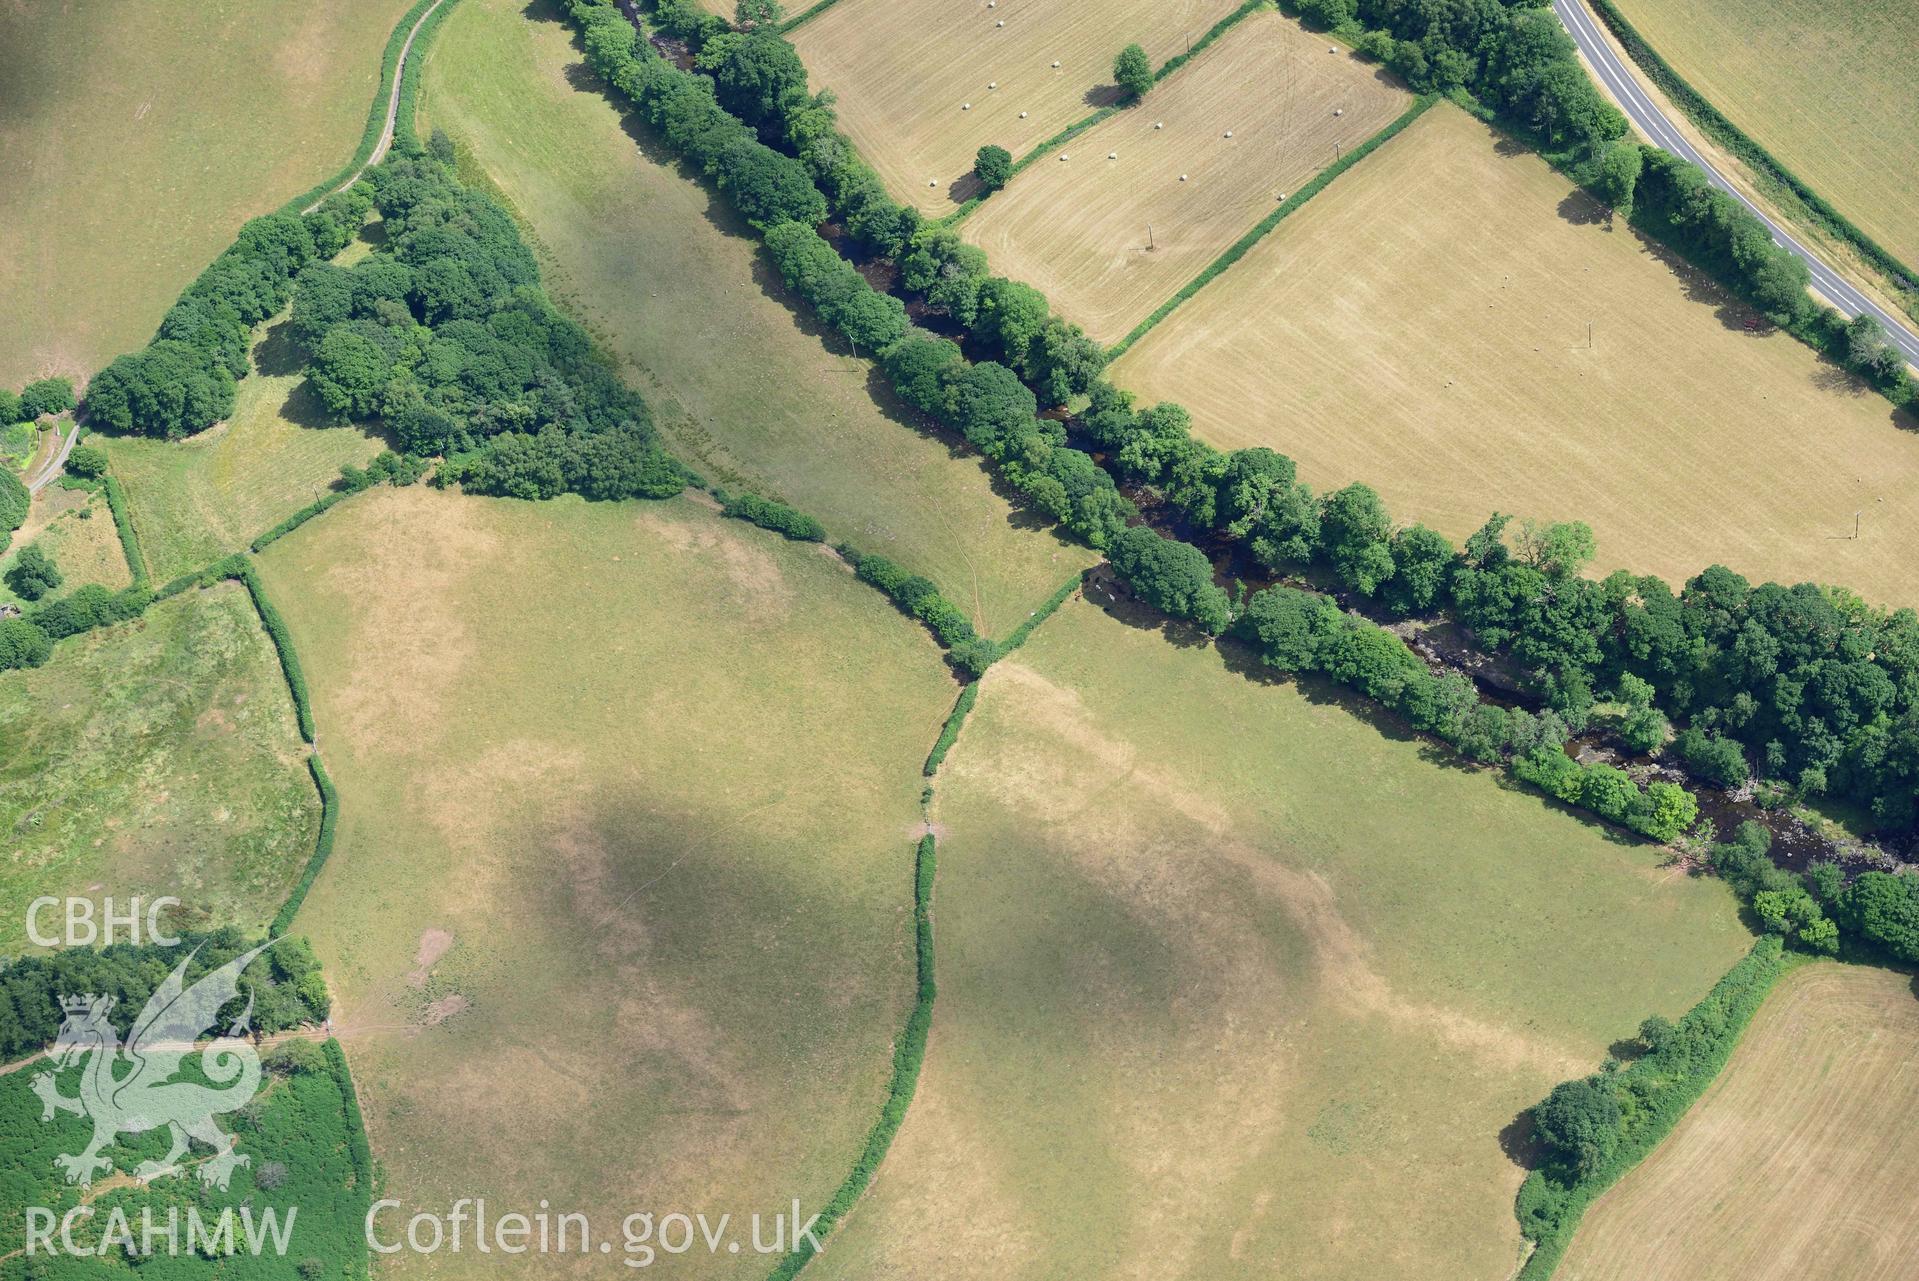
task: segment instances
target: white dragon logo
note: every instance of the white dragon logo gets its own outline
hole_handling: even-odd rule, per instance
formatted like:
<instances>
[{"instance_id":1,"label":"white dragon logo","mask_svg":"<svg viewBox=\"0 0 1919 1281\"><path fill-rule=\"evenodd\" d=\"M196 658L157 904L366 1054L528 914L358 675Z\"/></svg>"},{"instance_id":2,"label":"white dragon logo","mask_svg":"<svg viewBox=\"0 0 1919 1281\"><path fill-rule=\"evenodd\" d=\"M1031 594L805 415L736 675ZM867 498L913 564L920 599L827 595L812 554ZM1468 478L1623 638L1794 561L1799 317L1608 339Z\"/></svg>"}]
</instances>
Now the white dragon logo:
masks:
<instances>
[{"instance_id":1,"label":"white dragon logo","mask_svg":"<svg viewBox=\"0 0 1919 1281\"><path fill-rule=\"evenodd\" d=\"M238 995L240 973L272 940L240 955L188 987L184 980L191 952L153 994L134 1023L123 1049L107 1016L115 1000L110 996L65 997L61 1002L66 1017L47 1056L62 1070L90 1055L74 1097L59 1094L52 1070L37 1073L31 1086L43 1103L42 1120L51 1120L57 1111L70 1111L93 1120L93 1137L83 1151L54 1158L69 1183L87 1186L113 1163L101 1154L121 1132L141 1134L165 1125L171 1132L171 1148L162 1160L141 1163L134 1175L142 1183L179 1172L191 1138L216 1149L197 1172L204 1183L225 1190L235 1168L250 1163L250 1157L234 1153L236 1139L214 1124L214 1115L243 1107L257 1092L263 1075L257 1050L244 1036L252 1001L226 1035L199 1047L195 1040L213 1026L221 1007ZM198 1051L202 1076L213 1085L174 1079L184 1060Z\"/></svg>"}]
</instances>

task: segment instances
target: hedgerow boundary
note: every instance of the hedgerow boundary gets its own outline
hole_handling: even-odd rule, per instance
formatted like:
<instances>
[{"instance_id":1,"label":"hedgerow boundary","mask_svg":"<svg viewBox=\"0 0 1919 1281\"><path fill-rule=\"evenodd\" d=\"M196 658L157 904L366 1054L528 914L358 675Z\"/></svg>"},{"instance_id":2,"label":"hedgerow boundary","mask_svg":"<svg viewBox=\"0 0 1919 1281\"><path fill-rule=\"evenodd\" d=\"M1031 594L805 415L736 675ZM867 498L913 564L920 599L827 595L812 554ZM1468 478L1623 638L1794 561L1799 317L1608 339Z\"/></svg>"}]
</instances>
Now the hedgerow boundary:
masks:
<instances>
[{"instance_id":1,"label":"hedgerow boundary","mask_svg":"<svg viewBox=\"0 0 1919 1281\"><path fill-rule=\"evenodd\" d=\"M390 34L382 55L381 76L360 141L348 163L328 179L282 205L276 212L298 214L350 182L372 157L385 130L388 106L392 98L395 74L400 71L401 55L421 16L437 3L444 9L456 0L416 0L415 4L400 18Z\"/></svg>"},{"instance_id":2,"label":"hedgerow boundary","mask_svg":"<svg viewBox=\"0 0 1919 1281\"><path fill-rule=\"evenodd\" d=\"M1007 182L1039 160L1056 151L1074 138L1115 115L1138 106L1143 98L1099 109L1036 145L1014 163L1009 173ZM1261 10L1275 10L1274 0L1246 0L1241 6L1218 21L1188 50L1171 58L1155 71L1153 80L1156 85L1198 56L1239 22ZM994 193L985 192L967 200L952 212L937 220L940 225L952 226L963 220ZM805 16L836 1L827 0Z\"/></svg>"},{"instance_id":3,"label":"hedgerow boundary","mask_svg":"<svg viewBox=\"0 0 1919 1281\"><path fill-rule=\"evenodd\" d=\"M1813 958L1784 951L1781 939L1771 934L1760 939L1678 1023L1678 1036L1698 1034L1705 1042L1679 1066L1669 1063L1657 1052L1635 1061L1612 1077L1639 1099L1640 1109L1608 1161L1569 1186L1554 1184L1542 1169L1528 1174L1514 1205L1524 1233L1535 1245L1513 1281L1549 1281L1591 1203L1645 1159L1666 1138L1724 1068L1756 1011L1782 975Z\"/></svg>"},{"instance_id":4,"label":"hedgerow boundary","mask_svg":"<svg viewBox=\"0 0 1919 1281\"><path fill-rule=\"evenodd\" d=\"M791 290L834 326L864 321L881 328L889 316L901 334L878 364L904 398L968 441L1073 537L1107 554L1124 577L1132 579L1112 550L1135 532L1151 535L1145 558L1173 576L1213 572L1199 548L1147 527L1121 529L1139 513L1116 488L1125 455L1101 459L1048 439L1036 418L1025 428L990 409L958 422L957 400L947 402L945 417L923 393L925 380L892 364L913 333L900 300L880 294L837 249L802 222L749 219ZM1337 627L1363 635L1351 643L1364 653L1354 661L1286 670L1324 671L1468 759L1490 759L1467 751L1462 738L1494 711L1471 690L1448 688L1399 638L1378 624L1341 622ZM722 119L747 128L711 99L711 80L667 62L650 44L642 15L611 0L565 0L582 49L606 92L624 96L658 131L664 127L653 108L684 92L717 130ZM1550 798L1657 841L1669 841L1691 826L1698 809L1694 796L1659 779L1643 787L1607 766L1596 766L1546 793ZM942 341L922 332L919 351L930 345L953 376L1004 388L1019 381L1015 371L991 361L972 362L952 343L949 357L937 354ZM1143 594L1142 599L1169 618L1192 623L1194 603L1210 593L1231 622L1224 592L1209 585L1179 601ZM698 154L700 136L681 126L659 133L690 165L712 172ZM1473 717L1449 717L1444 706L1457 694L1472 702ZM1514 776L1530 782L1516 745L1503 763ZM1049 459L1064 459L1073 492L1047 470ZM1054 481L1057 492L1043 501L1022 481ZM885 353L890 348L884 332L863 336L859 344ZM719 194L740 207L729 183L714 182ZM870 295L876 302L857 314L846 305ZM804 178L824 210L830 207L809 175ZM683 5L685 0L649 0L654 6ZM781 154L755 140L750 144L776 156ZM1013 411L1017 419L1033 411L1032 405Z\"/></svg>"},{"instance_id":5,"label":"hedgerow boundary","mask_svg":"<svg viewBox=\"0 0 1919 1281\"><path fill-rule=\"evenodd\" d=\"M103 491L114 522L119 542L132 577L132 585L137 588L146 587L151 581L134 523L122 487L116 478L109 473L103 479Z\"/></svg>"},{"instance_id":6,"label":"hedgerow boundary","mask_svg":"<svg viewBox=\"0 0 1919 1281\"><path fill-rule=\"evenodd\" d=\"M823 1240L849 1213L870 1184L900 1128L916 1092L937 993L934 972L933 896L936 870L936 839L931 830L930 813L933 791L930 784L922 791L921 804L928 828L916 846L914 864L914 912L916 972L916 1001L895 1048L887 1099L857 1161L818 1217L818 1236ZM929 780L935 775L979 695L980 683L972 681L961 690L922 771ZM1085 574L1075 574L1001 646L1002 655L1017 648L1067 600L1081 588ZM808 1242L787 1252L769 1275L769 1281L791 1281L819 1251Z\"/></svg>"},{"instance_id":7,"label":"hedgerow boundary","mask_svg":"<svg viewBox=\"0 0 1919 1281\"><path fill-rule=\"evenodd\" d=\"M1905 311L1919 319L1919 273L1889 252L1719 110L1652 47L1611 0L1589 0L1595 10L1640 69L1711 139L1728 150L1755 175L1764 193L1822 231L1850 246L1887 278L1887 283L1897 290Z\"/></svg>"},{"instance_id":8,"label":"hedgerow boundary","mask_svg":"<svg viewBox=\"0 0 1919 1281\"><path fill-rule=\"evenodd\" d=\"M1439 100L1440 94L1420 94L1404 113L1326 168L1284 201L1111 348L1107 352L1108 361L1115 360L1185 302L1238 261L1277 226L1353 166L1409 126Z\"/></svg>"}]
</instances>

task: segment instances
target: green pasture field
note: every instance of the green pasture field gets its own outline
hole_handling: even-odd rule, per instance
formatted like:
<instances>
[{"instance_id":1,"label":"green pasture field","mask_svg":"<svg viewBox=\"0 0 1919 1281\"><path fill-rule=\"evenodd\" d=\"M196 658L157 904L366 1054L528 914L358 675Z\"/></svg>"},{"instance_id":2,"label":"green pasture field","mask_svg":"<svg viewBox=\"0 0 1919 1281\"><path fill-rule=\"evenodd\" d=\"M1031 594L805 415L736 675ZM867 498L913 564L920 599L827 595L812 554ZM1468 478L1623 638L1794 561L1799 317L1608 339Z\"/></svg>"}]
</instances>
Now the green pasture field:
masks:
<instances>
[{"instance_id":1,"label":"green pasture field","mask_svg":"<svg viewBox=\"0 0 1919 1281\"><path fill-rule=\"evenodd\" d=\"M980 463L921 431L869 363L824 337L813 317L796 312L748 232L704 185L683 173L636 120L625 119L591 84L575 81L581 60L555 8L522 0L460 0L423 64L423 123L444 128L517 211L540 257L549 291L619 359L628 381L646 395L673 450L711 481L775 496L823 520L832 539L882 554L934 579L989 634L1004 636L1064 578L1093 561L1090 554L1016 518Z\"/></svg>"},{"instance_id":2,"label":"green pasture field","mask_svg":"<svg viewBox=\"0 0 1919 1281\"><path fill-rule=\"evenodd\" d=\"M158 585L248 545L253 538L329 490L343 464L363 465L384 448L379 439L354 426L332 426L301 375L290 371L298 367L282 320L265 329L254 351L254 371L238 383L235 411L227 421L183 442L134 437L95 437L108 448L112 469L122 483L153 581Z\"/></svg>"},{"instance_id":3,"label":"green pasture field","mask_svg":"<svg viewBox=\"0 0 1919 1281\"><path fill-rule=\"evenodd\" d=\"M5 833L8 857L0 866L0 901L23 905L40 895L130 898L170 895L182 900L176 921L197 929L232 924L259 930L270 919L312 852L320 806L303 761L292 709L278 661L243 588L224 584L157 604L139 619L61 641L47 665L0 676L0 831ZM0 955L26 946L24 910L0 914ZM112 528L104 509L93 520Z\"/></svg>"},{"instance_id":4,"label":"green pasture field","mask_svg":"<svg viewBox=\"0 0 1919 1281\"><path fill-rule=\"evenodd\" d=\"M1244 674L1245 656L1180 642L1076 600L995 668L936 781L938 1001L918 1096L872 1190L808 1272L819 1281L875 1277L1358 1279L1510 1276L1523 1249L1511 1203L1524 1170L1506 1153L1519 1115L1559 1080L1591 1070L1649 1014L1680 1015L1751 943L1724 886L1663 865L1659 850L1613 836L1482 770L1462 769L1326 691Z\"/></svg>"},{"instance_id":5,"label":"green pasture field","mask_svg":"<svg viewBox=\"0 0 1919 1281\"><path fill-rule=\"evenodd\" d=\"M1653 48L1708 101L1901 261L1919 264L1919 198L1915 195L1914 174L1919 171L1919 87L1911 67L1919 0L1855 0L1839 4L1810 0L1615 0L1620 10Z\"/></svg>"},{"instance_id":6,"label":"green pasture field","mask_svg":"<svg viewBox=\"0 0 1919 1281\"><path fill-rule=\"evenodd\" d=\"M82 383L117 355L144 345L179 292L229 243L245 218L271 211L345 165L360 137L378 83L382 47L409 0L253 0L248 4L157 0L140 4L16 4L0 6L0 48L8 53L0 81L0 298L0 386L16 388L33 376L58 373Z\"/></svg>"},{"instance_id":7,"label":"green pasture field","mask_svg":"<svg viewBox=\"0 0 1919 1281\"><path fill-rule=\"evenodd\" d=\"M374 489L271 545L259 569L299 648L341 810L336 849L294 924L323 957L388 1195L423 1208L482 1193L493 1206L532 1207L541 1197L612 1226L634 1208L769 1215L795 1198L817 1210L850 1168L884 1100L892 1047L913 997L912 880L922 762L956 689L927 634L824 552L721 517L691 497L649 504L487 500L422 487ZM661 1256L651 1270L665 1276L760 1277L772 1263L748 1250L738 1257ZM471 1254L407 1260L408 1275L465 1275L479 1265ZM541 1275L606 1268L598 1257L542 1260Z\"/></svg>"}]
</instances>

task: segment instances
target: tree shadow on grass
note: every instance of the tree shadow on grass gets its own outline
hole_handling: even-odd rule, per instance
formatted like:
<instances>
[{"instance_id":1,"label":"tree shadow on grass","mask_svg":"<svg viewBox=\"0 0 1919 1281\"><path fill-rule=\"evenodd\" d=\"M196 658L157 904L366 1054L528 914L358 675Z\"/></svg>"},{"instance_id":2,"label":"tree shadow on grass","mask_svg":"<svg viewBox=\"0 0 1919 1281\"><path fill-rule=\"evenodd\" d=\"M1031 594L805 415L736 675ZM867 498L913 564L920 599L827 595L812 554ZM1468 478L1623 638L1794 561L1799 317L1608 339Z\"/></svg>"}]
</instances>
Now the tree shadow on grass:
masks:
<instances>
[{"instance_id":1,"label":"tree shadow on grass","mask_svg":"<svg viewBox=\"0 0 1919 1281\"><path fill-rule=\"evenodd\" d=\"M331 417L313 387L310 379L302 379L291 387L279 409L280 416L302 428L325 429L337 427L342 425Z\"/></svg>"},{"instance_id":2,"label":"tree shadow on grass","mask_svg":"<svg viewBox=\"0 0 1919 1281\"><path fill-rule=\"evenodd\" d=\"M961 205L975 197L983 194L983 185L975 172L968 170L965 174L948 185L947 198L957 205Z\"/></svg>"},{"instance_id":3,"label":"tree shadow on grass","mask_svg":"<svg viewBox=\"0 0 1919 1281\"><path fill-rule=\"evenodd\" d=\"M259 341L253 346L252 357L255 372L267 376L286 376L300 373L306 362L306 354L291 334L291 319L285 318L271 324Z\"/></svg>"},{"instance_id":4,"label":"tree shadow on grass","mask_svg":"<svg viewBox=\"0 0 1919 1281\"><path fill-rule=\"evenodd\" d=\"M1101 84L1089 88L1084 94L1082 100L1085 105L1096 110L1103 110L1117 106L1124 101L1124 93L1117 84Z\"/></svg>"},{"instance_id":5,"label":"tree shadow on grass","mask_svg":"<svg viewBox=\"0 0 1919 1281\"><path fill-rule=\"evenodd\" d=\"M1531 1110L1527 1109L1515 1115L1509 1123L1498 1132L1498 1141L1502 1152L1514 1165L1527 1170L1538 1169L1543 1157L1543 1149L1538 1139Z\"/></svg>"},{"instance_id":6,"label":"tree shadow on grass","mask_svg":"<svg viewBox=\"0 0 1919 1281\"><path fill-rule=\"evenodd\" d=\"M1583 189L1575 188L1557 205L1557 212L1563 220L1574 226L1604 226L1610 228L1614 225L1611 211Z\"/></svg>"}]
</instances>

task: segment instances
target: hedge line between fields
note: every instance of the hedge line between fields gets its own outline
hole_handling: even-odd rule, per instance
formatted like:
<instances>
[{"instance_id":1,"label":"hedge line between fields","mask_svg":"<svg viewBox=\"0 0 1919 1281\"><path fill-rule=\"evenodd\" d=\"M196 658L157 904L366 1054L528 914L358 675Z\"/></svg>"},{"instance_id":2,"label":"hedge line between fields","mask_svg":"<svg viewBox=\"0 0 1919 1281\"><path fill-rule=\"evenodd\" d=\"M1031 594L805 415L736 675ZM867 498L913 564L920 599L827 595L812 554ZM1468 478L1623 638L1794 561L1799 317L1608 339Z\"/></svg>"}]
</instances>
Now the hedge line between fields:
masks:
<instances>
[{"instance_id":1,"label":"hedge line between fields","mask_svg":"<svg viewBox=\"0 0 1919 1281\"><path fill-rule=\"evenodd\" d=\"M227 568L227 574L245 585L267 632L275 647L294 705L301 738L311 746L315 741L315 730L308 689L297 653L285 621L269 598L252 562L244 556L234 556L221 564Z\"/></svg>"},{"instance_id":2,"label":"hedge line between fields","mask_svg":"<svg viewBox=\"0 0 1919 1281\"><path fill-rule=\"evenodd\" d=\"M923 775L929 778L935 775L956 740L964 721L977 701L979 686L974 681L963 688L941 730L923 766Z\"/></svg>"},{"instance_id":3,"label":"hedge line between fields","mask_svg":"<svg viewBox=\"0 0 1919 1281\"><path fill-rule=\"evenodd\" d=\"M1104 468L1092 456L1049 439L1040 420L1021 426L1032 407L1005 401L1006 382L1019 383L1016 371L990 361L973 364L952 344L949 357L929 334L908 344L913 331L898 300L879 293L809 226L788 220L762 229L762 240L790 287L835 327L858 326L861 345L882 351L881 366L908 402L936 414L922 377L911 371L914 352L930 352L965 394L948 400L945 423L960 433L1074 535L1107 555L1138 590L1140 577L1119 562L1114 540L1147 533L1150 547L1137 547L1134 570L1151 569L1151 576L1175 583L1212 574L1198 548L1145 529L1119 529L1137 513L1116 489L1110 461ZM1461 692L1432 675L1396 636L1369 622L1359 640L1343 635L1354 627L1341 623L1330 662L1315 666L1379 702L1388 687L1407 696L1383 704L1464 751L1456 738L1471 727L1462 722L1446 733L1434 721ZM607 83L649 113L649 92L665 96L676 79L712 80L672 67L642 39L624 41L609 33L633 21L609 0L569 0L568 8L582 32L589 60ZM1665 782L1651 785L1682 796L1686 805L1654 805L1651 791L1629 782L1635 812L1658 821L1661 841L1690 826L1697 807L1690 795ZM1195 600L1230 614L1224 594L1209 584L1197 594L1136 592L1171 618L1192 619ZM989 641L953 647L956 663L981 673L994 656ZM697 151L695 135L675 141L672 125L661 135L688 155ZM1544 725L1531 717L1521 728L1532 735ZM1431 703L1423 720L1407 703ZM722 108L705 114L737 120ZM869 294L872 306L854 305ZM1410 682L1412 668L1422 680Z\"/></svg>"},{"instance_id":4,"label":"hedge line between fields","mask_svg":"<svg viewBox=\"0 0 1919 1281\"><path fill-rule=\"evenodd\" d=\"M1000 657L1022 646L1037 627L1051 617L1084 583L1085 573L1075 575L1064 583L1004 641L1000 645Z\"/></svg>"},{"instance_id":5,"label":"hedge line between fields","mask_svg":"<svg viewBox=\"0 0 1919 1281\"><path fill-rule=\"evenodd\" d=\"M103 490L113 519L120 544L131 574L134 587L146 587L150 580L136 528L133 523L123 490L116 478L109 474L103 478Z\"/></svg>"},{"instance_id":6,"label":"hedge line between fields","mask_svg":"<svg viewBox=\"0 0 1919 1281\"><path fill-rule=\"evenodd\" d=\"M824 1239L866 1190L902 1124L917 1087L936 994L931 906L936 869L935 837L928 832L918 843L914 863L914 912L917 979L915 1005L895 1046L887 1100L854 1167L818 1216L817 1234ZM809 1243L792 1249L771 1272L769 1281L791 1281L817 1252Z\"/></svg>"},{"instance_id":7,"label":"hedge line between fields","mask_svg":"<svg viewBox=\"0 0 1919 1281\"><path fill-rule=\"evenodd\" d=\"M349 163L330 178L280 207L276 212L298 214L349 182L370 159L384 131L387 106L391 97L395 75L398 70L401 52L414 25L435 0L417 0L394 27L383 50L380 82L359 143ZM443 0L448 5L454 0Z\"/></svg>"},{"instance_id":8,"label":"hedge line between fields","mask_svg":"<svg viewBox=\"0 0 1919 1281\"><path fill-rule=\"evenodd\" d=\"M1033 147L1015 162L1007 181L1079 135L1118 113L1139 105L1143 99L1100 108ZM1172 57L1154 72L1154 84L1158 83L1188 63L1233 27L1256 11L1274 8L1273 0L1246 0L1240 7L1217 22L1186 52ZM952 226L963 220L993 193L985 193L970 198L938 221L942 225ZM821 9L837 0L826 0Z\"/></svg>"},{"instance_id":9,"label":"hedge line between fields","mask_svg":"<svg viewBox=\"0 0 1919 1281\"><path fill-rule=\"evenodd\" d=\"M1919 293L1919 273L1885 249L1718 109L1652 47L1611 0L1591 0L1597 12L1633 60L1661 90L1671 97L1700 129L1754 170L1761 179L1782 189L1797 200L1819 227L1852 247L1908 294ZM1911 296L1905 301L1908 312L1919 313Z\"/></svg>"},{"instance_id":10,"label":"hedge line between fields","mask_svg":"<svg viewBox=\"0 0 1919 1281\"><path fill-rule=\"evenodd\" d=\"M817 3L785 21L779 28L780 34L786 34L833 6L839 0L820 0Z\"/></svg>"},{"instance_id":11,"label":"hedge line between fields","mask_svg":"<svg viewBox=\"0 0 1919 1281\"><path fill-rule=\"evenodd\" d=\"M321 799L321 820L315 847L300 878L275 916L269 931L274 937L286 933L309 892L332 853L337 825L339 803L338 794L316 751L307 756L308 769Z\"/></svg>"},{"instance_id":12,"label":"hedge line between fields","mask_svg":"<svg viewBox=\"0 0 1919 1281\"><path fill-rule=\"evenodd\" d=\"M1762 937L1677 1024L1682 1032L1705 1032L1708 1047L1679 1071L1670 1070L1655 1052L1626 1067L1614 1078L1639 1098L1641 1119L1623 1137L1607 1162L1561 1192L1550 1226L1539 1229L1534 1249L1513 1281L1548 1281L1561 1260L1589 1204L1648 1156L1720 1074L1753 1016L1782 973L1804 959L1785 952L1778 936ZM1535 1170L1523 1184L1517 1203L1523 1231L1530 1225L1525 1208L1545 1184L1545 1173Z\"/></svg>"},{"instance_id":13,"label":"hedge line between fields","mask_svg":"<svg viewBox=\"0 0 1919 1281\"><path fill-rule=\"evenodd\" d=\"M417 139L416 124L417 101L423 57L415 56L407 61L401 72L400 94L395 115L395 133L397 138L402 132ZM459 0L443 0L439 8L431 13L421 25L415 40L415 55L422 55L437 29L447 18Z\"/></svg>"},{"instance_id":14,"label":"hedge line between fields","mask_svg":"<svg viewBox=\"0 0 1919 1281\"><path fill-rule=\"evenodd\" d=\"M1440 99L1438 94L1419 95L1401 115L1328 167L1291 195L1110 349L1107 354L1109 360L1116 359L1171 313L1239 260L1292 213L1323 190L1335 179L1406 128Z\"/></svg>"},{"instance_id":15,"label":"hedge line between fields","mask_svg":"<svg viewBox=\"0 0 1919 1281\"><path fill-rule=\"evenodd\" d=\"M321 1045L336 1083L340 1090L348 1123L349 1154L361 1186L370 1190L374 1185L374 1172L370 1146L357 1096L343 1049L336 1038L329 1038Z\"/></svg>"}]
</instances>

